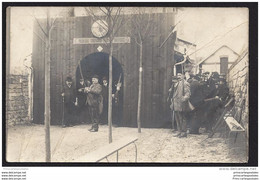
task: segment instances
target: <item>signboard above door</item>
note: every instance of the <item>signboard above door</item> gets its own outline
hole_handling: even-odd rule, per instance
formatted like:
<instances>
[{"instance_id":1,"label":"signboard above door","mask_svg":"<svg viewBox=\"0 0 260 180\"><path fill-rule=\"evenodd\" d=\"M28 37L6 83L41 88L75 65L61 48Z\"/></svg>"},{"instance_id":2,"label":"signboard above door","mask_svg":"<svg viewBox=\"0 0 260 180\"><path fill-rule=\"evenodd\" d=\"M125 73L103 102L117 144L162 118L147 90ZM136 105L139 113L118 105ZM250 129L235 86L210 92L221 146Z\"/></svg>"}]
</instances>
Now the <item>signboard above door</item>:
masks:
<instances>
[{"instance_id":1,"label":"signboard above door","mask_svg":"<svg viewBox=\"0 0 260 180\"><path fill-rule=\"evenodd\" d=\"M102 39L96 38L74 38L73 40L73 44L105 44L109 42L107 38ZM130 39L131 41L130 37L115 37L113 41L113 43L130 43Z\"/></svg>"}]
</instances>

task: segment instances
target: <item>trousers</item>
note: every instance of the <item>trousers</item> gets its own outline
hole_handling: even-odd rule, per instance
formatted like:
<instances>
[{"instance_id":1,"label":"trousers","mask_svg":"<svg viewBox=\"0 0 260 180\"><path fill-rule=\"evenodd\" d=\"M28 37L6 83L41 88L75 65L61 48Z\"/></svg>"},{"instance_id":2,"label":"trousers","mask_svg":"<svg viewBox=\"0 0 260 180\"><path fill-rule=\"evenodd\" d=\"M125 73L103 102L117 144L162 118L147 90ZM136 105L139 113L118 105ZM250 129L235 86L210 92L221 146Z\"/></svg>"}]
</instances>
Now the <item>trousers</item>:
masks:
<instances>
[{"instance_id":1,"label":"trousers","mask_svg":"<svg viewBox=\"0 0 260 180\"><path fill-rule=\"evenodd\" d=\"M186 132L187 130L187 121L185 116L185 112L181 111L175 111L174 114L175 114L175 118L177 126L177 130L180 132Z\"/></svg>"},{"instance_id":2,"label":"trousers","mask_svg":"<svg viewBox=\"0 0 260 180\"><path fill-rule=\"evenodd\" d=\"M99 111L99 107L97 106L98 107L94 106L89 106L89 112L92 124L92 128L95 130L98 130L99 126L100 116Z\"/></svg>"}]
</instances>

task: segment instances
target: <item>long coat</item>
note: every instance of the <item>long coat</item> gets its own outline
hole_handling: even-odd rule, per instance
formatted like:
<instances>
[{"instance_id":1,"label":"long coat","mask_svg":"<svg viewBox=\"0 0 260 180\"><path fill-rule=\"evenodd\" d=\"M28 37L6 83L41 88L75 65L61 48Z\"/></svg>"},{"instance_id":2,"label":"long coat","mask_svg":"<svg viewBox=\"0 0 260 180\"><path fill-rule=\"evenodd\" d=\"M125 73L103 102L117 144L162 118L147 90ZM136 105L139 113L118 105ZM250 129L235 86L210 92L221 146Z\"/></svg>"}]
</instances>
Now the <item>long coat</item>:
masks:
<instances>
[{"instance_id":1,"label":"long coat","mask_svg":"<svg viewBox=\"0 0 260 180\"><path fill-rule=\"evenodd\" d=\"M99 108L99 113L101 113L103 109L103 100L101 92L102 94L102 87L98 82L97 84L93 84L89 87L90 89L87 95L87 100L86 102L89 106Z\"/></svg>"},{"instance_id":2,"label":"long coat","mask_svg":"<svg viewBox=\"0 0 260 180\"><path fill-rule=\"evenodd\" d=\"M190 85L190 90L191 94L190 99L189 99L192 105L196 108L203 104L204 101L203 88L199 81L195 79L188 79L187 81Z\"/></svg>"},{"instance_id":3,"label":"long coat","mask_svg":"<svg viewBox=\"0 0 260 180\"><path fill-rule=\"evenodd\" d=\"M185 111L185 106L187 106L187 102L189 99L191 94L190 91L190 86L188 82L184 80L180 80L175 84L173 96L173 107L174 111Z\"/></svg>"}]
</instances>

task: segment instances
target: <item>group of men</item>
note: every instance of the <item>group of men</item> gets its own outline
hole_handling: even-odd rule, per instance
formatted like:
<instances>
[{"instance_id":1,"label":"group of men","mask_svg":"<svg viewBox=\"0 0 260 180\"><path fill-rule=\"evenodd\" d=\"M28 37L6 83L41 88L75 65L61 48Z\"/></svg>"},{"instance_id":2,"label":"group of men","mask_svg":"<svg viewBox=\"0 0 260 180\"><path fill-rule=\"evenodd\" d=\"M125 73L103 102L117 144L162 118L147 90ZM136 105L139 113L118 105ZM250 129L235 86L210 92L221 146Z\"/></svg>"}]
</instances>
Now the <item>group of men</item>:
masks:
<instances>
[{"instance_id":1,"label":"group of men","mask_svg":"<svg viewBox=\"0 0 260 180\"><path fill-rule=\"evenodd\" d=\"M179 73L175 76L173 76L172 85L169 91L168 101L170 102L170 108L172 112L172 125L174 136L181 138L187 137L187 134L199 134L200 127L205 127L207 132L212 132L212 128L228 97L229 91L224 78L220 78L219 74L216 71L211 74L207 72L201 75L194 75L186 71L185 74Z\"/></svg>"},{"instance_id":2,"label":"group of men","mask_svg":"<svg viewBox=\"0 0 260 180\"><path fill-rule=\"evenodd\" d=\"M92 127L88 130L91 132L97 132L99 128L100 123L106 124L108 120L108 82L106 77L103 77L102 82L102 86L99 82L99 77L96 75L94 75L91 80L91 82L88 80L80 79L79 83L74 86L73 87L73 82L71 77L67 77L65 83L62 94L64 109L63 107L63 111L62 126L65 127L72 126L77 123L83 123L87 118L91 118ZM119 98L113 93L113 106L118 102L115 99ZM121 91L119 85L117 85L117 91ZM116 118L114 114L114 119Z\"/></svg>"}]
</instances>

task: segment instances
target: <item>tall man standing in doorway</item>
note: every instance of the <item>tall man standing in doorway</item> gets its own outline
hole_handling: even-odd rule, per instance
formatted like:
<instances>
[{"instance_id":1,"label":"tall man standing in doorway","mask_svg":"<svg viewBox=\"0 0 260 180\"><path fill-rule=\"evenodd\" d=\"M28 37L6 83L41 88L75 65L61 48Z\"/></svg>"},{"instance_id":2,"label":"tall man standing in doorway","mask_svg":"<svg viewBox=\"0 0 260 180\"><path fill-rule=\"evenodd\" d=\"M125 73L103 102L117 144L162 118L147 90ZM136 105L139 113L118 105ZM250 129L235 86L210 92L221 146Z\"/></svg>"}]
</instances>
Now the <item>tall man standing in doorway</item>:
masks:
<instances>
[{"instance_id":1,"label":"tall man standing in doorway","mask_svg":"<svg viewBox=\"0 0 260 180\"><path fill-rule=\"evenodd\" d=\"M64 89L61 95L63 96L64 100L64 122L62 122L62 127L65 127L72 126L73 123L75 123L75 105L77 105L77 99L76 101L75 91L72 84L72 78L67 76L65 84Z\"/></svg>"},{"instance_id":2,"label":"tall man standing in doorway","mask_svg":"<svg viewBox=\"0 0 260 180\"><path fill-rule=\"evenodd\" d=\"M108 122L108 82L106 77L103 77L102 93L103 101L103 109L101 117L101 123L103 124L107 124Z\"/></svg>"},{"instance_id":3,"label":"tall man standing in doorway","mask_svg":"<svg viewBox=\"0 0 260 180\"><path fill-rule=\"evenodd\" d=\"M178 82L174 85L173 102L173 106L175 114L175 119L176 119L178 134L177 132L176 137L181 137L179 138L186 137L187 137L187 125L185 113L188 109L187 108L187 104L190 97L190 87L189 83L185 81L183 75L180 73L177 74Z\"/></svg>"},{"instance_id":4,"label":"tall man standing in doorway","mask_svg":"<svg viewBox=\"0 0 260 180\"><path fill-rule=\"evenodd\" d=\"M92 127L88 130L91 132L97 132L99 127L100 115L102 111L103 107L103 99L101 94L102 92L102 87L99 83L98 81L99 77L96 75L95 74L92 78L92 84L90 87L86 87L84 91L85 92L87 93L87 103L89 106L89 110L92 123Z\"/></svg>"}]
</instances>

